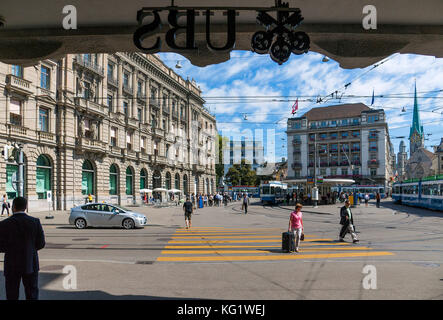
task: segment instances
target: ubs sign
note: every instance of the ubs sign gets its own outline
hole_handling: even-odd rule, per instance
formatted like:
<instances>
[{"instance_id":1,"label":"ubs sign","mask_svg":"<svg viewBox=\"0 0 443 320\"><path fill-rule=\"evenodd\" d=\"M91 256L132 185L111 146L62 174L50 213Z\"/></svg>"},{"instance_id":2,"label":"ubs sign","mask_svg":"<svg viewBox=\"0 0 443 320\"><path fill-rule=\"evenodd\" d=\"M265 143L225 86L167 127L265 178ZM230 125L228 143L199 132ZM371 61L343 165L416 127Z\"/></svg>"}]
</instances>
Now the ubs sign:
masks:
<instances>
[{"instance_id":1,"label":"ubs sign","mask_svg":"<svg viewBox=\"0 0 443 320\"><path fill-rule=\"evenodd\" d=\"M159 13L163 11L169 11L167 18L169 28L164 37L168 47L177 52L190 52L199 50L195 43L196 17L201 12L206 16L205 31L206 47L213 52L224 52L234 50L236 41L236 18L241 11L253 11L257 12L256 22L265 28L254 33L251 39L251 50L259 54L269 54L273 61L281 64L287 61L292 53L299 55L308 52L310 45L310 38L305 32L295 31L304 19L299 8L289 8L289 4L277 0L275 6L270 8L236 7L180 7L175 6L163 7L143 8L137 12L137 19L139 26L132 37L136 47L144 53L156 53L161 51L162 40L159 35L162 30L162 21ZM227 26L226 30L227 36L224 45L215 45L211 37L211 17L217 11L222 11L226 17ZM186 33L183 41L177 45L177 36L181 33ZM154 38L149 47L142 43L148 38ZM185 17L185 23L178 22L181 17ZM146 17L151 17L149 23L145 23ZM270 12L276 12L276 17L271 16Z\"/></svg>"}]
</instances>

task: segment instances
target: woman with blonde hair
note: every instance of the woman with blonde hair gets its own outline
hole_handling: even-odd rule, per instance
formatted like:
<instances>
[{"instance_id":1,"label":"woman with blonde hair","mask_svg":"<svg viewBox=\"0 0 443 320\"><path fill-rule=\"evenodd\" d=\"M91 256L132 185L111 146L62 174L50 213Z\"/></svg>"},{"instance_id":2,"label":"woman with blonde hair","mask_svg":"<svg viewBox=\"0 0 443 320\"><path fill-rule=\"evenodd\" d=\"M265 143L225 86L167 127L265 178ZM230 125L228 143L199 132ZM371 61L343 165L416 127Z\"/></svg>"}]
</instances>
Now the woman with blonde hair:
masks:
<instances>
[{"instance_id":1,"label":"woman with blonde hair","mask_svg":"<svg viewBox=\"0 0 443 320\"><path fill-rule=\"evenodd\" d=\"M303 228L302 211L301 213L302 205L298 202L295 207L295 211L292 212L290 216L289 224L288 228L288 232L292 232L294 233L295 243L295 252L299 252L299 244L301 239L302 241L304 237L303 232Z\"/></svg>"}]
</instances>

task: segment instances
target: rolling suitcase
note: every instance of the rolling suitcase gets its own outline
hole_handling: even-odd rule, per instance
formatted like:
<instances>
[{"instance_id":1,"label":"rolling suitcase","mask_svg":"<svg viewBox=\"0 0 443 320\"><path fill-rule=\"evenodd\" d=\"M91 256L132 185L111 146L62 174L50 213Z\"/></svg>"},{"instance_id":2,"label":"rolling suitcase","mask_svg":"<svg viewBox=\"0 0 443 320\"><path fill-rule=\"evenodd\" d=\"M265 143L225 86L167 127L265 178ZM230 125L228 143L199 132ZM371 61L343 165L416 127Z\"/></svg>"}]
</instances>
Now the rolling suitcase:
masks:
<instances>
[{"instance_id":1,"label":"rolling suitcase","mask_svg":"<svg viewBox=\"0 0 443 320\"><path fill-rule=\"evenodd\" d=\"M292 232L286 232L282 233L282 251L288 252L295 251L295 240L294 233Z\"/></svg>"}]
</instances>

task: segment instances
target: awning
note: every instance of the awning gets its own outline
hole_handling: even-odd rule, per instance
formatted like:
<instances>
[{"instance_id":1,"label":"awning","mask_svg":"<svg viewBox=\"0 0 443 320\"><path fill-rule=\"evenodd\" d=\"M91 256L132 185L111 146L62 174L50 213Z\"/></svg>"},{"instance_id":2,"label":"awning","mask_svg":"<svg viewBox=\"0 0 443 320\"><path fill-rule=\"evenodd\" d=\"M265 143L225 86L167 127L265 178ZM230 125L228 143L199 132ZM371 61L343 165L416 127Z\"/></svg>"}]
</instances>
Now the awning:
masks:
<instances>
[{"instance_id":1,"label":"awning","mask_svg":"<svg viewBox=\"0 0 443 320\"><path fill-rule=\"evenodd\" d=\"M172 189L168 190L168 193L182 193L182 191L178 189Z\"/></svg>"},{"instance_id":2,"label":"awning","mask_svg":"<svg viewBox=\"0 0 443 320\"><path fill-rule=\"evenodd\" d=\"M140 189L140 193L150 193L153 191L150 189Z\"/></svg>"},{"instance_id":3,"label":"awning","mask_svg":"<svg viewBox=\"0 0 443 320\"><path fill-rule=\"evenodd\" d=\"M155 192L166 192L169 190L162 188L156 188L152 190Z\"/></svg>"}]
</instances>

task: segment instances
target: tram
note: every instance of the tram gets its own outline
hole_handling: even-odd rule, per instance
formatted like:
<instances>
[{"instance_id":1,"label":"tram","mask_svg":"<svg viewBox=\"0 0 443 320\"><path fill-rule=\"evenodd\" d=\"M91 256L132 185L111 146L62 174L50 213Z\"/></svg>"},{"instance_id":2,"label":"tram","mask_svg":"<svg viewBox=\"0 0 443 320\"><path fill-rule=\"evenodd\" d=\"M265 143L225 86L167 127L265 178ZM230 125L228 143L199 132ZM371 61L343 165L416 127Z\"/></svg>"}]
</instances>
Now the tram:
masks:
<instances>
[{"instance_id":1,"label":"tram","mask_svg":"<svg viewBox=\"0 0 443 320\"><path fill-rule=\"evenodd\" d=\"M288 191L288 187L286 183L283 183L279 181L268 181L270 182L260 184L259 190L260 194L260 199L262 203L267 203L276 204L284 201L286 197Z\"/></svg>"},{"instance_id":2,"label":"tram","mask_svg":"<svg viewBox=\"0 0 443 320\"><path fill-rule=\"evenodd\" d=\"M394 183L393 188L392 198L398 203L411 206L443 211L443 175L438 175L419 179L412 179Z\"/></svg>"}]
</instances>

